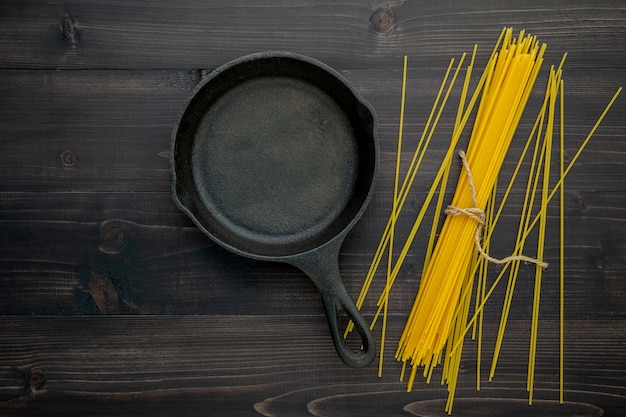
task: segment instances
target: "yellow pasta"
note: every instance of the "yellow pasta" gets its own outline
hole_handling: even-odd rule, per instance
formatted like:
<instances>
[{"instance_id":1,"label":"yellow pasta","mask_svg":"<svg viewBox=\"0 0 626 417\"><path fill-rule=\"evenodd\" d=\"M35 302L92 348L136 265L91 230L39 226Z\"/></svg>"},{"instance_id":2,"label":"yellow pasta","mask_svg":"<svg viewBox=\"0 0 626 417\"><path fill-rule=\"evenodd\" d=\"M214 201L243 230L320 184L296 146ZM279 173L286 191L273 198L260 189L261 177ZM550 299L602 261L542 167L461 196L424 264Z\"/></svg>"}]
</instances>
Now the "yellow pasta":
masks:
<instances>
[{"instance_id":1,"label":"yellow pasta","mask_svg":"<svg viewBox=\"0 0 626 417\"><path fill-rule=\"evenodd\" d=\"M452 202L453 207L480 209L483 213L488 199L491 194L518 121L541 64L544 47L540 47L532 38L526 37L516 41L511 38L512 31L507 30L499 54L492 59L489 67L494 69L488 77L467 152L467 162L476 181L472 185L467 173L462 173ZM449 215L445 220L437 243L430 260L423 273L415 303L405 327L396 355L401 362L409 362L414 369L421 366L425 367L424 374L428 375L447 343L458 339L454 334L455 313L462 294L468 294L463 299L462 313L469 305L469 292L463 288L471 288L473 277L470 264L474 247L474 236L477 227L476 220L465 215L461 216ZM456 378L453 364L451 378L447 378L453 389ZM457 335L465 324L457 321ZM408 389L412 388L413 378L409 378Z\"/></svg>"},{"instance_id":2,"label":"yellow pasta","mask_svg":"<svg viewBox=\"0 0 626 417\"><path fill-rule=\"evenodd\" d=\"M535 194L540 177L545 148L541 146L541 137L543 130L543 123L549 97L547 93L541 110L526 144L525 151L532 141L535 131L537 134L526 189L518 230L516 242L516 246L513 252L514 255L519 254L524 250L525 240L524 232L527 228L532 214L530 209L534 204ZM488 380L492 380L494 375L510 307L520 265L520 261L513 261L511 264L509 277L497 336ZM541 149L541 154L538 156L539 149ZM535 167L539 168L535 173Z\"/></svg>"},{"instance_id":3,"label":"yellow pasta","mask_svg":"<svg viewBox=\"0 0 626 417\"><path fill-rule=\"evenodd\" d=\"M441 382L449 387L445 410L451 414L458 379L464 340L472 328L472 339L477 339L477 365L476 388L481 389L481 360L483 349L483 313L485 304L508 271L508 280L489 372L489 380L493 379L501 348L521 261L536 264L528 361L527 389L529 404L533 402L537 340L544 261L544 252L548 204L560 189L559 264L559 399L563 403L564 389L564 236L564 206L563 181L621 92L619 88L567 166L564 166L564 115L562 69L566 54L557 68L551 67L543 102L502 197L497 201L496 182L541 67L547 46L523 31L515 37L511 28L504 28L466 105L477 48L475 47L465 75L450 144L406 239L394 263L395 225L465 59L464 53L453 72L454 60L451 60L402 184L399 178L403 129L407 60L405 56L393 201L391 213L357 301L357 307L361 308L384 254L388 254L385 284L377 302L377 309L370 327L374 327L379 316L383 315L379 370L381 376L386 334L390 292L425 215L436 193L435 213L441 213L451 167L458 142L477 103L478 108L466 152L459 152L463 166L451 204L445 211L447 215L439 231L439 214L433 218L418 291L402 332L395 355L402 365L400 379L404 380L408 365L407 392L412 390L419 369L428 384L431 380L436 366L442 363ZM494 258L489 253L491 237L525 159L534 144L513 254L503 259ZM553 131L558 127L560 139L559 180L550 188ZM523 256L527 238L538 224L536 258ZM504 265L491 284L487 285L488 266L491 262ZM539 203L538 213L532 213L537 199ZM559 124L555 124L558 110ZM346 335L353 327L349 324Z\"/></svg>"},{"instance_id":4,"label":"yellow pasta","mask_svg":"<svg viewBox=\"0 0 626 417\"><path fill-rule=\"evenodd\" d=\"M408 62L407 55L404 59L401 100L399 130L398 136L394 188L389 238L389 250L387 276L385 288L385 296L382 304L384 309L382 329L381 334L379 368L378 375L382 376L382 367L383 363L386 334L388 303L388 297L391 284L390 280L391 276L393 257L393 249L395 225L398 217L398 188L401 158L404 117L406 82Z\"/></svg>"},{"instance_id":5,"label":"yellow pasta","mask_svg":"<svg viewBox=\"0 0 626 417\"><path fill-rule=\"evenodd\" d=\"M560 186L559 227L559 353L559 399L560 403L564 403L564 185ZM564 83L561 79L560 86L560 162L559 166L560 170L560 178L564 177L564 160L565 158L564 143Z\"/></svg>"},{"instance_id":6,"label":"yellow pasta","mask_svg":"<svg viewBox=\"0 0 626 417\"><path fill-rule=\"evenodd\" d=\"M411 163L400 190L396 210L396 215L398 215L403 206L418 170L427 146L423 146L428 131L434 132L439 117L437 117L431 129L431 123L447 81L449 75L455 60L451 60L438 93L413 157ZM356 302L356 307L361 308L378 268L384 252L389 242L391 224L392 220L391 215L382 235L362 288ZM354 329L354 324L349 322L345 332L345 336ZM440 115L445 105L445 99L443 104L441 104L439 113ZM449 89L452 89L453 82ZM431 133L428 137L433 137Z\"/></svg>"},{"instance_id":7,"label":"yellow pasta","mask_svg":"<svg viewBox=\"0 0 626 417\"><path fill-rule=\"evenodd\" d=\"M539 233L538 237L537 254L538 259L542 260L544 255L545 237L549 185L550 167L554 122L554 113L556 102L556 97L557 87L560 83L560 72L555 72L553 68L550 73L550 79L548 83L548 88L550 95L546 133L544 143L545 151L541 200ZM535 279L532 316L531 321L531 330L528 369L527 388L529 395L529 404L532 404L534 389L534 377L539 313L541 289L542 277L542 269L537 266Z\"/></svg>"},{"instance_id":8,"label":"yellow pasta","mask_svg":"<svg viewBox=\"0 0 626 417\"><path fill-rule=\"evenodd\" d=\"M621 93L622 89L620 86L617 90L578 149L567 166L562 172L558 181L549 194L546 200L548 204L563 184L565 178L571 170L601 123L617 98ZM516 245L514 252L519 251L528 236L540 220L541 214L546 209L545 205L535 216L532 222L527 222L523 232ZM500 272L478 307L478 312L481 312L487 302L511 264L507 264ZM456 352L461 350L463 338L457 340L447 354L450 359ZM465 328L462 334L465 335L471 328L473 324L478 319L478 313L475 313L467 323ZM543 156L541 156L539 161L543 161ZM528 219L533 217L528 213ZM561 379L563 372L561 367ZM561 396L563 395L561 387ZM535 178L539 178L538 174Z\"/></svg>"}]
</instances>

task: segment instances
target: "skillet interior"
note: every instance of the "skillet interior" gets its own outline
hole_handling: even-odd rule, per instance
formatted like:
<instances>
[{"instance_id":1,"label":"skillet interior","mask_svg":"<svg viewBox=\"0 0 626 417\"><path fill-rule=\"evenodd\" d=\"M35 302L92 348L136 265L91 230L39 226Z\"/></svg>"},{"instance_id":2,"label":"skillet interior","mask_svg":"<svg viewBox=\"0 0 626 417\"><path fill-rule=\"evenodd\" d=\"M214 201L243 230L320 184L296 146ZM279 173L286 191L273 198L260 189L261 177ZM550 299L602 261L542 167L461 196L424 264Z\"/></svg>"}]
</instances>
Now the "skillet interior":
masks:
<instances>
[{"instance_id":1,"label":"skillet interior","mask_svg":"<svg viewBox=\"0 0 626 417\"><path fill-rule=\"evenodd\" d=\"M174 136L173 157L175 192L178 202L202 230L224 246L254 257L276 257L291 256L317 248L340 234L359 218L369 196L376 168L375 122L371 109L361 101L351 87L334 75L330 69L296 57L270 54L245 59L218 70L202 85L188 104L181 118Z\"/></svg>"}]
</instances>

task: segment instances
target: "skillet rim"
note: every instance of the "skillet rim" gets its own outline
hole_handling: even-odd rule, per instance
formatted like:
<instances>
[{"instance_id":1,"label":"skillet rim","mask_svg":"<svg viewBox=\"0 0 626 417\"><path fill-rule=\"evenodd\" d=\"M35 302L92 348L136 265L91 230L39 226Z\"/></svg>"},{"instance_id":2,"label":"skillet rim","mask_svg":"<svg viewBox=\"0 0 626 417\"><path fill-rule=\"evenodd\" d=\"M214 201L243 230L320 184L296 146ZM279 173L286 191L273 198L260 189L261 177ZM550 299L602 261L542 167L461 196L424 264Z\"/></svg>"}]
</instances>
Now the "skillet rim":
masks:
<instances>
[{"instance_id":1,"label":"skillet rim","mask_svg":"<svg viewBox=\"0 0 626 417\"><path fill-rule=\"evenodd\" d=\"M337 243L341 244L346 235L360 219L368 206L374 190L379 167L378 119L374 108L339 72L328 65L313 58L297 53L282 51L266 51L245 55L232 60L216 68L197 84L186 100L178 115L171 134L170 150L169 154L171 179L170 188L176 206L188 216L198 228L214 242L235 254L257 260L289 262L306 254L318 251L322 248ZM201 219L182 201L178 191L178 182L176 155L177 138L180 125L197 95L211 82L221 74L243 63L255 60L271 59L273 58L290 59L300 61L319 68L345 86L360 107L366 110L372 121L371 134L368 138L373 144L373 165L370 171L371 180L367 188L367 192L361 203L360 207L340 230L329 238L307 250L286 254L268 254L256 253L244 250L218 237L209 231L205 225L206 222Z\"/></svg>"}]
</instances>

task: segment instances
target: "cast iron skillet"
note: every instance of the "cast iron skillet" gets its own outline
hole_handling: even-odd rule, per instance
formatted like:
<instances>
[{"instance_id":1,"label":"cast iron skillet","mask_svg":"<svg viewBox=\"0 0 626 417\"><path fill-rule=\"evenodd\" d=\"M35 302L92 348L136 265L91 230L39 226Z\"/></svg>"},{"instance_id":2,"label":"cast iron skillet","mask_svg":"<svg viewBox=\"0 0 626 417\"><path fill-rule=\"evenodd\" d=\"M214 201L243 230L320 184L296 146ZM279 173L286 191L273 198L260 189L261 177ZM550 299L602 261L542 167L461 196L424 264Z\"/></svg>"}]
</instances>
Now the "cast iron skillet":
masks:
<instances>
[{"instance_id":1,"label":"cast iron skillet","mask_svg":"<svg viewBox=\"0 0 626 417\"><path fill-rule=\"evenodd\" d=\"M172 187L174 201L211 239L234 253L259 260L284 262L298 267L310 277L321 293L334 343L339 356L348 366L359 367L369 365L375 354L374 340L367 325L344 288L338 268L338 254L345 236L361 216L370 198L378 164L377 120L374 111L336 71L313 59L292 53L265 52L239 58L213 71L201 84L186 105L173 133L171 153ZM356 352L348 348L340 332L338 321L341 309L353 320L362 340L362 349Z\"/></svg>"}]
</instances>

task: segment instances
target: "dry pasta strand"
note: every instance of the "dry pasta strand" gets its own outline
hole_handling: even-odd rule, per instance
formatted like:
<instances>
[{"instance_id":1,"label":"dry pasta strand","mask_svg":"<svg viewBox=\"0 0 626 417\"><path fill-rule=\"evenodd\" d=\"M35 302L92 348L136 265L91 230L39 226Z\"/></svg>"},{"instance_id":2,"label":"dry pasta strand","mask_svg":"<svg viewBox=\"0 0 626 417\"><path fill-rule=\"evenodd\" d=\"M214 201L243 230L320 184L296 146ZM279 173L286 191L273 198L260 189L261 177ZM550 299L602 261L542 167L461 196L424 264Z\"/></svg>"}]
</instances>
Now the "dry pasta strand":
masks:
<instances>
[{"instance_id":1,"label":"dry pasta strand","mask_svg":"<svg viewBox=\"0 0 626 417\"><path fill-rule=\"evenodd\" d=\"M559 221L559 402L564 403L564 185L561 185L560 190ZM561 79L560 84L560 159L559 169L561 182L563 184L565 152L564 147L564 83Z\"/></svg>"},{"instance_id":2,"label":"dry pasta strand","mask_svg":"<svg viewBox=\"0 0 626 417\"><path fill-rule=\"evenodd\" d=\"M400 195L397 209L398 215L407 197L413 181L415 177L422 158L421 156L426 147L422 146L427 133L431 126L432 119L435 114L439 101L446 85L448 77L453 66L454 59L452 59L448 67L422 134L415 151L409 168L405 177L399 193ZM379 243L365 280L355 304L360 309L363 304L379 265L385 250L389 242L389 232L392 220L390 216ZM353 330L354 324L351 320L347 326L344 337ZM432 127L433 132L436 125L436 121ZM443 110L443 104L440 109Z\"/></svg>"},{"instance_id":3,"label":"dry pasta strand","mask_svg":"<svg viewBox=\"0 0 626 417\"><path fill-rule=\"evenodd\" d=\"M389 241L388 264L385 288L385 296L383 302L384 310L379 353L379 364L378 377L382 376L382 371L386 334L389 289L391 285L391 276L393 257L393 249L395 226L396 221L398 217L398 187L402 147L402 141L404 121L405 98L408 61L408 57L405 55L404 59L402 83L399 129L397 145L396 162L394 188L391 220Z\"/></svg>"},{"instance_id":4,"label":"dry pasta strand","mask_svg":"<svg viewBox=\"0 0 626 417\"><path fill-rule=\"evenodd\" d=\"M560 82L560 71L556 72L552 67L550 74L550 80L548 84L548 88L550 93L550 99L548 111L548 118L544 141L545 153L541 199L540 220L537 250L537 255L539 259L543 259L545 243L545 234L547 218L548 193L549 189L550 165L552 150L552 146L557 86ZM529 393L528 403L532 404L534 389L534 382L538 325L541 293L542 277L542 269L536 268L532 315L531 320L531 330L528 368L527 389Z\"/></svg>"}]
</instances>

